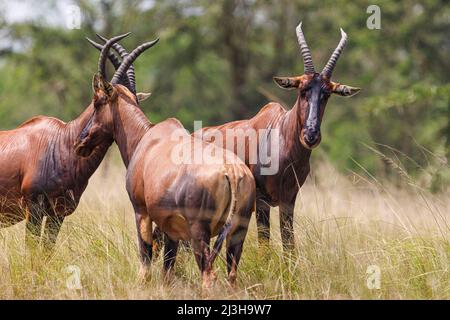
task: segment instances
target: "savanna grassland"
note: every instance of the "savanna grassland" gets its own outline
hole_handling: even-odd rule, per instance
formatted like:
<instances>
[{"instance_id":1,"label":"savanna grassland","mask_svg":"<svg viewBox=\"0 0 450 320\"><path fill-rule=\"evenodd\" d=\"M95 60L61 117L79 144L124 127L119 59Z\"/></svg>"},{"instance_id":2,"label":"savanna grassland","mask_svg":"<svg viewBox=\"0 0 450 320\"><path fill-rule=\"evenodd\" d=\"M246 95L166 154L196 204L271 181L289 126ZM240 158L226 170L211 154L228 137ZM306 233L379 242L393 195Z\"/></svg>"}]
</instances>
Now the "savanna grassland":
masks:
<instances>
[{"instance_id":1,"label":"savanna grassland","mask_svg":"<svg viewBox=\"0 0 450 320\"><path fill-rule=\"evenodd\" d=\"M396 187L368 175L362 176L351 173L344 175L325 164L314 164L314 170L301 190L296 205L295 227L297 247L292 255L282 255L279 232L277 209L272 209L272 242L269 248L258 248L256 238L256 225L253 217L238 274L238 287L234 290L229 287L225 279L224 251L216 264L218 279L209 298L234 299L450 299L450 231L449 226L450 204L449 191L433 195L401 176ZM200 276L192 254L185 250L180 251L174 277L169 283L162 280L162 256L154 261L151 280L143 285L137 278L139 266L133 212L124 187L124 167L117 161L112 161L107 167L103 164L93 177L76 212L65 221L54 252L48 256L36 249L32 257L24 245L24 223L0 231L0 299L168 299L201 298ZM80 269L81 289L68 289L74 269ZM378 269L381 273L379 289L369 289L377 286L372 273Z\"/></svg>"}]
</instances>

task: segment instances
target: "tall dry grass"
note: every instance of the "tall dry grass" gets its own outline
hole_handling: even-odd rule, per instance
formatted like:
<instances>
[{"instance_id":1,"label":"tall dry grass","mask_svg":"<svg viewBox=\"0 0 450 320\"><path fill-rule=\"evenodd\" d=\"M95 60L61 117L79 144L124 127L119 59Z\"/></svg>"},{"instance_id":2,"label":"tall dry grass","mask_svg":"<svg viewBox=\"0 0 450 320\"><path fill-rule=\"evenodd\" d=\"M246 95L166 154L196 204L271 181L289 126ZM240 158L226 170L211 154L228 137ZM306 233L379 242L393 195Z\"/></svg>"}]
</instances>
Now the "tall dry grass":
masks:
<instances>
[{"instance_id":1,"label":"tall dry grass","mask_svg":"<svg viewBox=\"0 0 450 320\"><path fill-rule=\"evenodd\" d=\"M227 286L223 254L216 264L218 279L210 298L288 299L450 299L450 278L449 274L450 240L449 218L450 212L450 193L430 194L414 184L405 182L402 188L395 188L368 175L364 177L351 174L344 176L328 165L318 165L300 192L295 211L296 251L290 255L282 255L278 223L278 211L272 208L272 240L270 248L261 249L257 247L255 223L253 217L238 274L238 288L234 291ZM200 277L192 254L181 250L176 265L176 275L169 284L162 280L162 257L157 258L153 265L152 279L146 284L138 283L137 274L139 265L136 244L136 234L132 209L124 188L124 170L121 164L110 164L107 174L102 167L93 177L76 212L66 219L53 254L46 256L39 252L29 253L24 246L24 223L0 231L0 299L146 299L201 298ZM69 266L79 267L81 277L81 289L68 289L67 282L71 277ZM380 270L380 289L369 289L367 283L372 265Z\"/></svg>"}]
</instances>

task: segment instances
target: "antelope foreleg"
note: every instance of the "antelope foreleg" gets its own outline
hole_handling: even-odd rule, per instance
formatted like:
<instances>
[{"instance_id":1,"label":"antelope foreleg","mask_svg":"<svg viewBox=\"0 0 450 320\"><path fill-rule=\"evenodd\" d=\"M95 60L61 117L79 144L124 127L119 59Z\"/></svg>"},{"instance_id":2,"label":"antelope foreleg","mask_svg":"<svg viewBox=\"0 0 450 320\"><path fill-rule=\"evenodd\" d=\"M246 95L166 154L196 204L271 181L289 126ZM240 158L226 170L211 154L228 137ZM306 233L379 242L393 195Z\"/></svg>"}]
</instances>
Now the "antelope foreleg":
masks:
<instances>
[{"instance_id":1,"label":"antelope foreleg","mask_svg":"<svg viewBox=\"0 0 450 320\"><path fill-rule=\"evenodd\" d=\"M25 241L28 248L30 249L34 247L39 244L41 233L42 224L43 218L45 214L43 204L36 201L34 201L29 203L27 207L26 220L26 230Z\"/></svg>"},{"instance_id":2,"label":"antelope foreleg","mask_svg":"<svg viewBox=\"0 0 450 320\"><path fill-rule=\"evenodd\" d=\"M135 214L137 230L138 240L138 245L141 263L141 269L140 267L139 277L141 281L146 281L150 275L150 266L152 258L152 221L147 213L148 212L138 211Z\"/></svg>"},{"instance_id":3,"label":"antelope foreleg","mask_svg":"<svg viewBox=\"0 0 450 320\"><path fill-rule=\"evenodd\" d=\"M270 207L266 203L262 201L258 201L256 208L256 216L258 235L258 241L260 246L268 246L270 239Z\"/></svg>"},{"instance_id":4,"label":"antelope foreleg","mask_svg":"<svg viewBox=\"0 0 450 320\"><path fill-rule=\"evenodd\" d=\"M53 250L54 247L64 219L64 217L56 216L51 216L47 217L44 229L43 243L46 250Z\"/></svg>"},{"instance_id":5,"label":"antelope foreleg","mask_svg":"<svg viewBox=\"0 0 450 320\"><path fill-rule=\"evenodd\" d=\"M294 211L294 204L288 203L281 203L279 207L280 221L280 229L283 248L285 251L289 251L293 250L295 246L294 231L293 225Z\"/></svg>"}]
</instances>

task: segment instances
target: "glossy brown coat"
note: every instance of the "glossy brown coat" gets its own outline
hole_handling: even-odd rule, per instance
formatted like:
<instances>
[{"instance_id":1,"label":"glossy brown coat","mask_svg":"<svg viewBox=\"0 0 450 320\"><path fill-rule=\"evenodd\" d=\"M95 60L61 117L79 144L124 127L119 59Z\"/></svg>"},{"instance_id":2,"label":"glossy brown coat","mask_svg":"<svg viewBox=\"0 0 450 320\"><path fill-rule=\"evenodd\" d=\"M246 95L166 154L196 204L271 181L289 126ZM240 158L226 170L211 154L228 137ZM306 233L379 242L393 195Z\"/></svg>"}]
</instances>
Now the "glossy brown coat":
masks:
<instances>
[{"instance_id":1,"label":"glossy brown coat","mask_svg":"<svg viewBox=\"0 0 450 320\"><path fill-rule=\"evenodd\" d=\"M305 116L304 108L300 107L303 101L299 98L292 109L288 111L277 103L270 103L263 107L259 113L249 120L236 121L215 127L204 128L200 133L206 142L215 142L223 146L232 145L226 143L226 131L240 129L246 130L252 129L258 132L259 130L278 129L280 134L279 138L279 169L274 175L261 175L259 158L256 164L249 163L248 152L250 140L246 138L246 158L241 160L245 161L255 178L257 199L256 206L256 215L260 240L269 240L269 214L270 206L279 206L281 232L283 244L293 246L293 211L296 197L299 189L303 184L310 170L309 161L311 150L305 147L301 142L302 123ZM219 142L212 139L215 130L220 130L224 140ZM232 151L236 153L237 144Z\"/></svg>"},{"instance_id":2,"label":"glossy brown coat","mask_svg":"<svg viewBox=\"0 0 450 320\"><path fill-rule=\"evenodd\" d=\"M40 116L32 118L14 130L0 132L0 227L6 227L26 219L27 231L26 235L27 240L39 237L44 216L47 216L44 232L44 244L48 247L52 247L55 242L64 218L75 210L92 174L95 172L113 141L112 137L99 141L88 157L82 158L75 153L74 146L80 135L86 135L84 128L92 123L93 105L92 103L78 118L68 123L62 121L55 118ZM129 34L125 34L114 38L107 43L108 48L116 42ZM106 53L99 57L99 63L103 66L106 59ZM126 79L129 84L128 77L124 76L118 80ZM135 101L140 97L134 96ZM109 54L110 59L114 56Z\"/></svg>"},{"instance_id":3,"label":"glossy brown coat","mask_svg":"<svg viewBox=\"0 0 450 320\"><path fill-rule=\"evenodd\" d=\"M347 34L341 28L341 40L321 73L316 73L312 60L311 53L305 39L302 29L302 22L295 28L305 68L305 74L295 77L274 77L275 82L281 87L289 90L293 89L297 90L297 100L293 107L288 111L277 103L270 103L263 107L259 113L251 119L232 122L220 126L205 128L194 134L208 142L212 142L231 149L237 154L237 146L232 143L227 143L227 131L250 130L256 131L261 138L254 141L259 151L262 140L265 145L269 144L269 135L276 131L279 131L279 150L277 150L279 164L278 171L274 174L264 176L261 172L262 165L258 154L256 163L250 163L249 150L251 142L247 139L245 146L245 153L240 155L254 175L257 189L257 207L256 212L259 240L266 243L270 237L270 206L279 206L281 237L284 248L292 249L294 245L293 215L296 197L310 170L309 158L311 154L311 150L319 144L321 140L320 128L326 105L331 94L335 94L343 96L351 96L359 92L359 88L352 87L331 81L332 72L347 41ZM217 130L221 133L222 140L215 140Z\"/></svg>"},{"instance_id":4,"label":"glossy brown coat","mask_svg":"<svg viewBox=\"0 0 450 320\"><path fill-rule=\"evenodd\" d=\"M27 121L17 128L12 130L0 132L0 227L7 227L26 219L27 223L27 239L31 236L40 236L43 217L47 216L44 232L46 245L53 246L64 218L75 210L91 176L99 165L113 139L102 141L90 156L86 158L79 158L73 150L73 146L81 131L91 117L94 106L90 105L77 119L67 123L52 117L37 116Z\"/></svg>"},{"instance_id":5,"label":"glossy brown coat","mask_svg":"<svg viewBox=\"0 0 450 320\"><path fill-rule=\"evenodd\" d=\"M136 104L131 93L121 85L110 86L97 76L94 82L95 93L94 104L96 109L91 126L87 128L89 134L80 140L76 150L81 154L88 154L97 143L91 138L101 136L107 140L113 137L119 147L123 161L127 168L126 187L135 212L139 246L144 272L150 263L152 255L152 221L167 235L165 242L165 271L171 270L175 260L179 240L190 240L197 262L202 274L204 287L209 287L214 277L212 264L220 247L220 243L210 252L210 238L218 235L225 225L225 232L220 235L227 238L227 263L230 281L234 282L239 261L248 225L255 203L255 186L252 174L242 161L231 152L221 150L200 140L195 141L185 130L177 119L169 119L155 125L151 124ZM211 156L216 160L215 164L177 163L172 156L175 149L181 150L183 144L191 145L193 152L201 152L207 145L218 153L223 152L223 157ZM105 87L114 88L103 91Z\"/></svg>"}]
</instances>

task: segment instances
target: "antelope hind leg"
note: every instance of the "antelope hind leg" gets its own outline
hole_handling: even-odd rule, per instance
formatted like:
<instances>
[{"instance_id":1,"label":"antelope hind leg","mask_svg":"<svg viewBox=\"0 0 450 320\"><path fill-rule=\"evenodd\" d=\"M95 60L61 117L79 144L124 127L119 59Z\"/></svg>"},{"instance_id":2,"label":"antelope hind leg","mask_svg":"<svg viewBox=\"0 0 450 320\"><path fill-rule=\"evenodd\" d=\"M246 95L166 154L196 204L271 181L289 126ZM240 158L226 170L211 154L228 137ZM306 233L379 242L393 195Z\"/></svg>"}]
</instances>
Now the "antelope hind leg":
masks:
<instances>
[{"instance_id":1,"label":"antelope hind leg","mask_svg":"<svg viewBox=\"0 0 450 320\"><path fill-rule=\"evenodd\" d=\"M216 278L216 276L212 268L212 263L210 258L211 254L210 249L210 232L209 225L197 222L192 224L191 228L192 242L192 247L195 258L198 266L201 272L202 278L202 294L207 294L212 287Z\"/></svg>"},{"instance_id":2,"label":"antelope hind leg","mask_svg":"<svg viewBox=\"0 0 450 320\"><path fill-rule=\"evenodd\" d=\"M179 241L170 239L167 235L166 233L164 236L165 247L164 250L164 257L163 270L165 275L165 279L168 280L172 279L173 274L173 270L176 259L179 243Z\"/></svg>"}]
</instances>

